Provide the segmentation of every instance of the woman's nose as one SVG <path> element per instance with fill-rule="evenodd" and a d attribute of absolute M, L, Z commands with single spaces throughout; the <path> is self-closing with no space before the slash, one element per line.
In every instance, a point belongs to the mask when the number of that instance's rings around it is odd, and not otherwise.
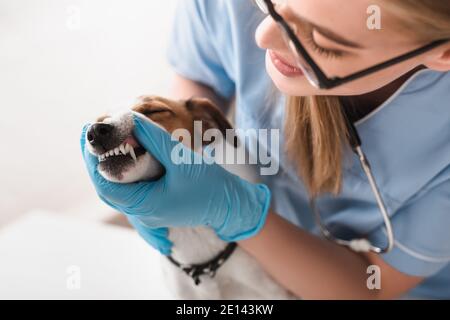
<path fill-rule="evenodd" d="M 278 50 L 282 50 L 286 48 L 286 45 L 284 40 L 280 29 L 276 23 L 269 15 L 268 17 L 261 22 L 256 31 L 255 35 L 255 39 L 258 46 L 263 49 Z"/>

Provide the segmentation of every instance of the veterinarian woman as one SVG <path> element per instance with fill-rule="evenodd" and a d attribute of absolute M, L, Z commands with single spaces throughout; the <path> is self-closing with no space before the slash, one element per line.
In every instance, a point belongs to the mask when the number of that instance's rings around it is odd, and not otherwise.
<path fill-rule="evenodd" d="M 268 1 L 222 0 L 182 0 L 179 5 L 168 55 L 176 74 L 173 91 L 173 97 L 207 96 L 225 109 L 234 97 L 236 102 L 236 126 L 240 128 L 281 129 L 283 134 L 279 174 L 265 177 L 265 185 L 250 184 L 214 165 L 176 166 L 170 163 L 170 137 L 159 129 L 136 118 L 135 136 L 168 168 L 167 176 L 156 182 L 120 186 L 108 183 L 91 172 L 98 193 L 105 202 L 127 214 L 142 236 L 165 255 L 171 253 L 166 227 L 208 225 L 223 239 L 236 242 L 256 258 L 273 277 L 297 296 L 308 299 L 394 299 L 402 297 L 450 298 L 450 73 L 450 2 L 430 0 L 291 0 L 271 6 Z M 368 271 L 370 266 L 377 266 L 381 276 L 381 288 L 368 286 Z M 358 133 L 374 179 L 360 164 L 359 143 L 354 133 Z M 315 197 L 315 211 L 309 201 Z M 343 240 L 360 239 L 350 243 Z"/>

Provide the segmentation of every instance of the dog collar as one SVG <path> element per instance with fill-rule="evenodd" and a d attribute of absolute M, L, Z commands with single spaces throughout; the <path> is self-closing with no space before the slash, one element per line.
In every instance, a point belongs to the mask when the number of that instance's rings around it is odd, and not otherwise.
<path fill-rule="evenodd" d="M 204 263 L 198 264 L 184 264 L 177 261 L 171 256 L 167 257 L 173 264 L 185 272 L 189 276 L 194 280 L 195 285 L 199 285 L 201 281 L 200 280 L 200 276 L 205 275 L 209 275 L 212 279 L 216 274 L 217 270 L 224 264 L 234 251 L 237 246 L 237 242 L 232 242 L 227 245 L 223 251 L 222 251 L 212 259 Z"/>

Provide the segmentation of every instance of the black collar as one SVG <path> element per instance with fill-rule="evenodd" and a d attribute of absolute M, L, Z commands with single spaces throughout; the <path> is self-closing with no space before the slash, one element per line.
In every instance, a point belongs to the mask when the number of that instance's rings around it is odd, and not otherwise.
<path fill-rule="evenodd" d="M 183 264 L 175 260 L 172 256 L 168 256 L 168 258 L 173 264 L 181 269 L 189 276 L 194 280 L 195 285 L 199 285 L 201 281 L 200 280 L 200 276 L 204 275 L 208 275 L 212 278 L 215 276 L 216 272 L 226 261 L 231 255 L 237 247 L 237 242 L 232 242 L 227 245 L 223 251 L 222 251 L 212 259 L 204 263 L 198 264 Z"/>

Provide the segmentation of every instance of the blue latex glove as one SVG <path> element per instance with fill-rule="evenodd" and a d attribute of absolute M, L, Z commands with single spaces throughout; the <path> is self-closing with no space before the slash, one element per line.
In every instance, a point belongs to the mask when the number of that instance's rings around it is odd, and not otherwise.
<path fill-rule="evenodd" d="M 84 152 L 88 170 L 101 199 L 111 206 L 128 215 L 135 217 L 146 226 L 151 228 L 172 227 L 185 227 L 208 226 L 214 229 L 219 237 L 226 241 L 235 241 L 244 239 L 257 234 L 264 224 L 270 204 L 270 191 L 264 184 L 252 184 L 230 173 L 217 164 L 196 164 L 196 160 L 188 164 L 174 164 L 171 158 L 171 152 L 175 146 L 182 149 L 184 155 L 193 159 L 198 159 L 202 156 L 183 146 L 177 141 L 172 141 L 171 137 L 167 132 L 155 125 L 139 114 L 135 113 L 134 118 L 135 125 L 134 134 L 139 143 L 161 163 L 166 168 L 166 174 L 156 182 L 141 182 L 130 184 L 117 184 L 111 183 L 102 178 L 97 171 L 98 160 Z"/>
<path fill-rule="evenodd" d="M 171 255 L 172 242 L 168 238 L 168 228 L 150 228 L 141 223 L 136 216 L 127 216 L 127 218 L 130 223 L 144 240 L 154 248 L 164 255 Z M 82 131 L 80 142 L 83 157 L 87 165 L 88 171 L 92 180 L 96 182 L 95 186 L 98 194 L 103 201 L 115 209 L 121 212 L 121 209 L 108 201 L 100 194 L 100 189 L 103 193 L 108 188 L 114 188 L 115 184 L 110 183 L 101 176 L 96 169 L 98 162 L 97 158 L 90 154 L 85 148 L 85 144 L 86 132 L 89 126 L 90 125 L 85 125 Z"/>

